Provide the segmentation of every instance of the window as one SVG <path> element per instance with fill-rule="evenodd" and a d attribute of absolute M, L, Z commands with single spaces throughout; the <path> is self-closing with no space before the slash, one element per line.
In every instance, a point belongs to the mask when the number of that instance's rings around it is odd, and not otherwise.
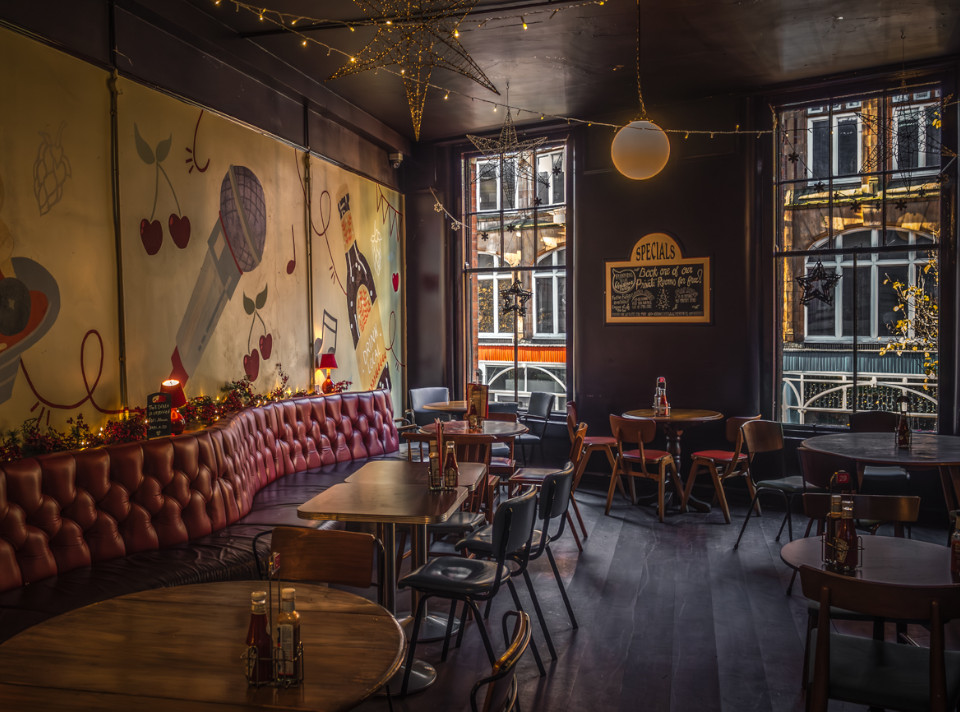
<path fill-rule="evenodd" d="M 913 428 L 934 430 L 937 424 L 938 386 L 935 369 L 931 373 L 923 353 L 931 353 L 935 364 L 939 326 L 933 318 L 932 340 L 915 328 L 922 310 L 902 300 L 895 287 L 918 287 L 929 305 L 939 301 L 935 280 L 926 279 L 932 269 L 937 275 L 941 218 L 940 88 L 932 84 L 844 97 L 826 97 L 822 101 L 777 107 L 776 244 L 773 259 L 778 282 L 780 319 L 776 361 L 780 386 L 776 396 L 779 416 L 786 423 L 845 426 L 850 411 L 868 409 L 894 410 L 898 396 L 908 396 Z M 920 345 L 895 351 L 888 346 L 907 342 Z M 805 284 L 796 280 L 818 275 L 825 277 Z"/>
<path fill-rule="evenodd" d="M 562 268 L 564 264 L 564 251 L 558 249 L 550 252 L 537 260 L 538 267 L 550 267 L 550 269 L 534 272 L 533 308 L 535 316 L 534 335 L 538 337 L 561 337 L 565 334 L 566 311 L 566 270 Z"/>
<path fill-rule="evenodd" d="M 460 158 L 463 181 L 463 253 L 465 376 L 472 381 L 478 375 L 489 386 L 493 400 L 518 400 L 525 403 L 530 391 L 539 390 L 557 394 L 556 402 L 561 405 L 566 395 L 567 344 L 566 339 L 567 266 L 566 261 L 568 207 L 567 171 L 569 149 L 565 142 L 554 142 L 526 151 L 492 157 L 466 153 Z M 518 289 L 526 299 L 515 299 Z"/>

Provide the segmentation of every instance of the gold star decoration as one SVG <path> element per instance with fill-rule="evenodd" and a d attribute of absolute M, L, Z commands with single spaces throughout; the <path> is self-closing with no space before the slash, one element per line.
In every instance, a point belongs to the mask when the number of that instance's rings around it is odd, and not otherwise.
<path fill-rule="evenodd" d="M 529 153 L 547 141 L 547 137 L 541 137 L 519 141 L 517 135 L 516 129 L 512 119 L 510 107 L 508 105 L 504 122 L 498 139 L 488 138 L 467 134 L 467 137 L 479 151 L 483 153 L 485 158 L 493 160 L 501 160 L 504 155 Z"/>
<path fill-rule="evenodd" d="M 415 137 L 418 141 L 426 97 L 433 69 L 442 68 L 461 74 L 493 92 L 499 94 L 496 88 L 460 43 L 458 26 L 476 5 L 477 0 L 353 0 L 365 13 L 376 19 L 377 34 L 359 53 L 330 77 L 332 79 L 380 68 L 399 66 L 411 114 Z"/>

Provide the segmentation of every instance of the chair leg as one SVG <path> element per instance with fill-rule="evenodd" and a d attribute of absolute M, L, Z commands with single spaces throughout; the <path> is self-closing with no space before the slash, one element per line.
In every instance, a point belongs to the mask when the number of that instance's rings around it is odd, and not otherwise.
<path fill-rule="evenodd" d="M 791 513 L 792 497 L 785 494 L 783 494 L 784 502 L 785 500 L 786 511 L 785 515 L 777 534 L 775 541 L 779 542 L 784 526 L 787 525 L 790 539 L 792 542 L 792 520 Z"/>
<path fill-rule="evenodd" d="M 413 665 L 415 648 L 424 611 L 426 602 L 429 597 L 425 595 L 422 595 L 418 604 L 411 633 L 409 640 L 404 675 L 400 692 L 401 696 L 406 695 L 410 676 Z"/>
<path fill-rule="evenodd" d="M 491 665 L 495 665 L 496 659 L 485 625 L 480 616 L 480 612 L 475 602 L 471 598 L 465 599 L 466 606 L 469 606 L 474 616 L 477 623 L 477 627 L 479 631 Z"/>
<path fill-rule="evenodd" d="M 464 631 L 465 631 L 470 608 L 465 604 L 462 610 L 459 630 L 458 631 L 455 647 L 459 648 L 462 642 Z M 489 609 L 490 600 L 488 598 L 487 605 Z M 488 610 L 486 615 L 490 615 Z"/>
<path fill-rule="evenodd" d="M 614 491 L 617 485 L 620 484 L 621 491 L 623 489 L 623 485 L 620 481 L 620 469 L 616 464 L 612 473 L 607 495 L 605 510 L 605 515 L 608 515 L 611 507 Z"/>
<path fill-rule="evenodd" d="M 581 543 L 580 538 L 576 530 L 575 524 L 572 517 L 568 511 L 565 515 L 567 520 L 569 524 L 570 530 L 575 540 L 579 552 L 583 552 L 583 547 Z"/>
<path fill-rule="evenodd" d="M 733 549 L 737 550 L 740 542 L 744 533 L 745 529 L 754 510 L 755 505 L 759 495 L 759 491 L 755 491 L 750 504 L 748 508 L 744 521 Z"/>
<path fill-rule="evenodd" d="M 551 566 L 569 616 L 573 628 L 578 628 L 578 624 L 564 585 L 557 565 L 549 544 L 545 548 Z"/>
<path fill-rule="evenodd" d="M 570 503 L 573 509 L 577 519 L 580 525 L 582 536 L 584 540 L 589 537 L 581 514 L 578 505 L 575 498 L 572 495 Z"/>
<path fill-rule="evenodd" d="M 522 572 L 522 576 L 524 580 L 545 638 L 547 648 L 552 660 L 557 660 L 557 654 L 537 596 L 531 579 L 527 570 L 525 568 Z"/>
<path fill-rule="evenodd" d="M 686 511 L 687 504 L 695 482 L 697 475 L 702 464 L 706 464 L 698 460 L 694 460 L 691 466 L 688 474 L 688 478 L 685 485 L 682 497 L 682 510 Z"/>
<path fill-rule="evenodd" d="M 444 641 L 441 654 L 441 661 L 446 661 L 454 621 L 456 617 L 456 601 L 451 599 L 449 613 L 444 637 Z"/>
<path fill-rule="evenodd" d="M 728 502 L 726 498 L 722 480 L 714 464 L 709 468 L 713 482 L 716 498 L 723 513 L 726 525 L 732 522 L 730 514 Z"/>
<path fill-rule="evenodd" d="M 665 476 L 663 472 L 658 479 L 657 490 L 657 507 L 659 522 L 664 522 L 665 496 Z"/>
<path fill-rule="evenodd" d="M 536 642 L 531 633 L 530 648 L 538 668 L 540 676 L 543 677 L 547 674 Z M 512 579 L 507 579 L 507 584 L 517 611 L 523 611 L 523 607 Z"/>

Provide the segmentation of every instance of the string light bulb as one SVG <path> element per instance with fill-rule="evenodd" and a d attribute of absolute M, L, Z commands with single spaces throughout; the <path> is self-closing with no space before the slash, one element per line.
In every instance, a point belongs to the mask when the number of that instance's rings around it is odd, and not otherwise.
<path fill-rule="evenodd" d="M 524 30 L 528 30 L 528 26 L 523 16 L 520 17 L 521 21 L 523 31 Z"/>

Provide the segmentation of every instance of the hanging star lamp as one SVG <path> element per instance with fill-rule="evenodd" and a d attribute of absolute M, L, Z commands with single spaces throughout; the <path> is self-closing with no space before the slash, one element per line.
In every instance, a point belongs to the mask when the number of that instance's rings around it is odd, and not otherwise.
<path fill-rule="evenodd" d="M 820 301 L 827 305 L 833 305 L 833 290 L 836 284 L 842 277 L 834 272 L 828 272 L 819 259 L 813 269 L 806 276 L 799 276 L 794 278 L 802 292 L 800 301 L 803 306 L 815 301 Z"/>
<path fill-rule="evenodd" d="M 425 103 L 433 69 L 442 68 L 461 74 L 493 92 L 499 94 L 496 88 L 460 43 L 458 26 L 474 7 L 478 0 L 353 0 L 368 15 L 375 18 L 376 33 L 373 39 L 348 63 L 336 71 L 329 79 L 334 79 L 366 71 L 397 66 L 404 86 L 413 124 L 415 137 L 418 141 Z"/>
<path fill-rule="evenodd" d="M 641 15 L 640 0 L 637 0 L 637 57 L 636 61 L 637 89 L 640 113 L 638 117 L 618 131 L 611 146 L 611 156 L 617 170 L 625 176 L 635 180 L 647 179 L 656 175 L 665 167 L 670 154 L 670 144 L 666 133 L 656 124 L 647 118 L 641 87 L 640 61 L 641 53 Z"/>

